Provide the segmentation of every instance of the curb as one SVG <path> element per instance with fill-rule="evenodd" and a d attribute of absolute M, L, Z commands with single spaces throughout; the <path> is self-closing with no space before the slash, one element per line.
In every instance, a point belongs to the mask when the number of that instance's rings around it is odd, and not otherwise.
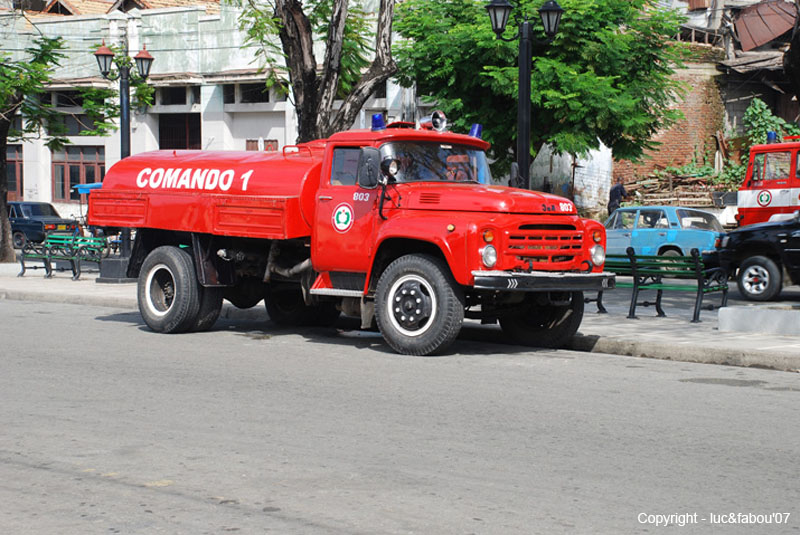
<path fill-rule="evenodd" d="M 767 354 L 755 354 L 735 349 L 726 349 L 703 347 L 680 347 L 655 344 L 648 342 L 641 342 L 602 337 L 595 335 L 584 335 L 577 333 L 567 348 L 574 350 L 593 353 L 603 353 L 644 358 L 685 362 L 771 369 L 779 371 L 794 372 L 800 372 L 797 354 L 778 352 Z"/>

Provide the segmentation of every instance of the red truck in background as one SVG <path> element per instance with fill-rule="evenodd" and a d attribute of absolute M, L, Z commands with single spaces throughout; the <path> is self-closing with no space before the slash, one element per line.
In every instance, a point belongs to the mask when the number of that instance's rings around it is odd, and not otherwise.
<path fill-rule="evenodd" d="M 114 165 L 105 176 L 103 187 L 90 195 L 89 224 L 137 229 L 127 275 L 138 278 L 138 305 L 145 322 L 152 330 L 168 333 L 207 330 L 216 322 L 224 298 L 241 309 L 255 306 L 263 298 L 270 318 L 279 325 L 332 324 L 341 313 L 361 318 L 362 329 L 376 324 L 387 343 L 397 352 L 419 356 L 443 352 L 456 338 L 466 317 L 499 324 L 512 340 L 527 345 L 558 347 L 569 341 L 583 320 L 583 292 L 614 287 L 614 276 L 604 272 L 605 230 L 599 222 L 578 217 L 573 202 L 553 195 L 493 185 L 485 152 L 489 144 L 477 137 L 409 125 L 387 128 L 376 118 L 372 130 L 351 130 L 272 153 L 243 152 L 159 151 L 130 156 Z"/>
<path fill-rule="evenodd" d="M 784 142 L 755 145 L 750 148 L 748 167 L 745 178 L 737 194 L 737 214 L 736 219 L 739 226 L 743 226 L 778 219 L 789 219 L 795 210 L 800 210 L 800 178 L 798 178 L 798 153 L 800 149 L 800 136 L 786 136 Z"/>

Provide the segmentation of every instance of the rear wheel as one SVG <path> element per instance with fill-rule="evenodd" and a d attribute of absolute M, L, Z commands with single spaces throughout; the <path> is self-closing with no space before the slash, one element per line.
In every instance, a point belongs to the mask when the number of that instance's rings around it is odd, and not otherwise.
<path fill-rule="evenodd" d="M 534 302 L 534 296 L 529 296 L 528 301 L 521 312 L 501 317 L 499 321 L 502 329 L 514 341 L 522 345 L 551 348 L 558 348 L 564 346 L 573 336 L 577 332 L 582 320 L 584 309 L 583 292 L 570 292 L 569 297 L 569 302 L 564 304 L 539 304 Z"/>
<path fill-rule="evenodd" d="M 27 243 L 27 239 L 23 231 L 15 231 L 12 236 L 13 247 L 18 249 L 22 249 Z"/>
<path fill-rule="evenodd" d="M 766 301 L 774 299 L 780 292 L 782 284 L 781 277 L 781 272 L 777 265 L 770 258 L 763 256 L 755 256 L 745 260 L 740 267 L 737 281 L 738 287 L 741 293 L 746 299 L 754 301 Z"/>
<path fill-rule="evenodd" d="M 195 275 L 195 270 L 191 256 L 187 251 L 173 246 L 162 246 L 153 250 L 144 261 L 138 280 L 137 294 L 139 309 L 146 324 L 155 331 L 166 333 L 179 333 L 195 328 L 199 320 L 198 315 L 200 309 L 201 291 Z"/>
<path fill-rule="evenodd" d="M 464 315 L 464 299 L 462 290 L 453 279 L 446 264 L 437 258 L 425 255 L 408 255 L 399 258 L 390 264 L 380 277 L 376 290 L 375 313 L 378 327 L 387 343 L 397 352 L 412 355 L 428 355 L 442 352 L 455 340 L 462 326 Z"/>

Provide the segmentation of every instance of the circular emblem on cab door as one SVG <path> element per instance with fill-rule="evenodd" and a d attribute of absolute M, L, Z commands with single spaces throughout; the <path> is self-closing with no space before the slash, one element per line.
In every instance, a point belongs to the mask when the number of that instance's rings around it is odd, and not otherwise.
<path fill-rule="evenodd" d="M 332 216 L 333 227 L 339 232 L 346 232 L 351 228 L 353 221 L 353 209 L 348 203 L 341 203 L 334 209 Z"/>
<path fill-rule="evenodd" d="M 766 190 L 763 190 L 758 193 L 757 201 L 760 206 L 765 207 L 769 205 L 771 201 L 771 197 L 772 197 L 770 192 Z"/>

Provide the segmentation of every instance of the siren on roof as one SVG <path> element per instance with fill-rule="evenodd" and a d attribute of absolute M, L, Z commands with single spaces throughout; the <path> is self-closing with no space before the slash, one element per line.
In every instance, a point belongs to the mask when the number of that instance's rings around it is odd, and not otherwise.
<path fill-rule="evenodd" d="M 378 131 L 386 129 L 386 127 L 382 113 L 376 113 L 372 115 L 372 131 Z"/>

